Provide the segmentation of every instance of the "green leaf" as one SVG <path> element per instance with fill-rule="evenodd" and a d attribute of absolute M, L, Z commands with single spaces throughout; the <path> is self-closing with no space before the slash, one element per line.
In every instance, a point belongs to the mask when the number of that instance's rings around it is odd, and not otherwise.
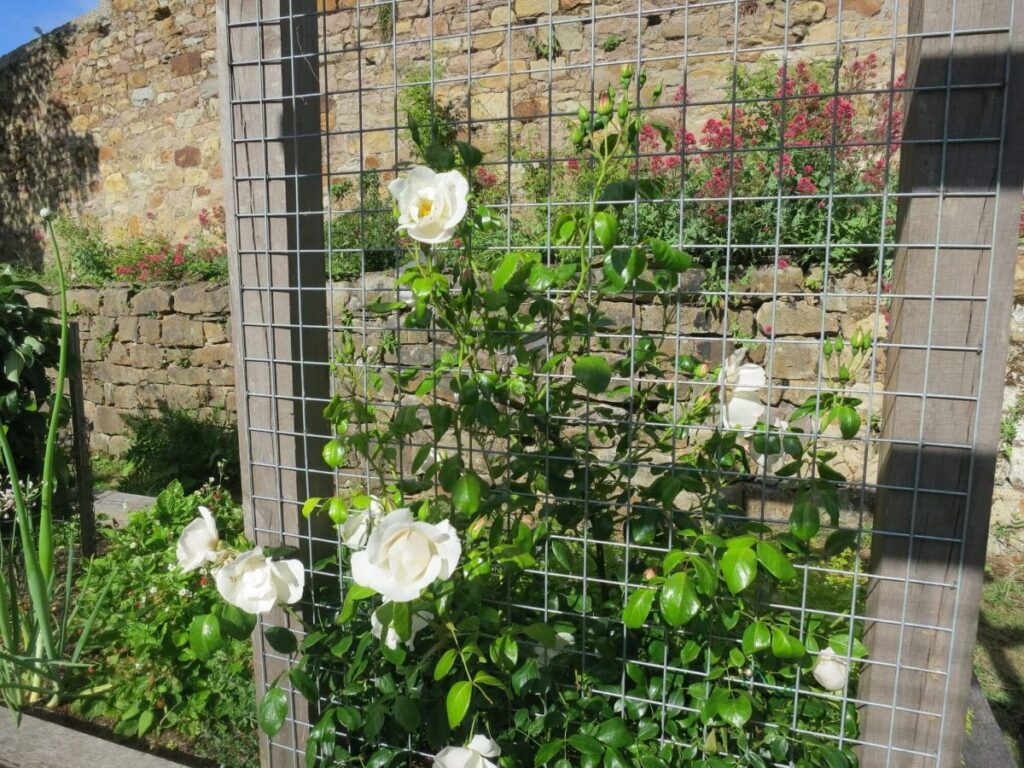
<path fill-rule="evenodd" d="M 456 510 L 467 515 L 474 515 L 480 507 L 481 499 L 486 497 L 489 489 L 485 482 L 475 473 L 467 470 L 465 474 L 460 477 L 455 484 L 452 491 L 452 503 Z"/>
<path fill-rule="evenodd" d="M 679 627 L 690 621 L 700 611 L 701 603 L 694 586 L 685 572 L 675 572 L 669 576 L 662 587 L 660 598 L 660 607 L 662 615 L 670 626 Z"/>
<path fill-rule="evenodd" d="M 395 699 L 393 707 L 393 712 L 395 720 L 402 729 L 409 733 L 414 733 L 419 727 L 421 723 L 421 717 L 419 709 L 416 703 L 406 696 L 400 696 Z"/>
<path fill-rule="evenodd" d="M 625 722 L 622 718 L 617 717 L 606 720 L 599 726 L 595 735 L 598 740 L 608 746 L 616 748 L 623 748 L 632 744 L 634 739 Z"/>
<path fill-rule="evenodd" d="M 257 622 L 257 617 L 227 603 L 221 603 L 215 610 L 220 623 L 221 633 L 231 639 L 241 641 L 248 640 Z"/>
<path fill-rule="evenodd" d="M 274 685 L 267 692 L 258 705 L 257 714 L 257 721 L 261 729 L 270 737 L 275 736 L 282 728 L 288 713 L 289 706 L 286 691 Z"/>
<path fill-rule="evenodd" d="M 750 655 L 769 648 L 771 644 L 771 631 L 767 624 L 760 621 L 756 621 L 748 626 L 744 632 L 742 639 L 742 649 L 745 654 Z"/>
<path fill-rule="evenodd" d="M 843 438 L 849 440 L 856 436 L 860 429 L 861 424 L 861 420 L 860 416 L 856 410 L 848 405 L 837 406 L 838 423 Z"/>
<path fill-rule="evenodd" d="M 137 727 L 137 736 L 142 737 L 151 729 L 155 722 L 155 713 L 151 710 L 145 710 L 139 717 Z"/>
<path fill-rule="evenodd" d="M 803 657 L 806 653 L 804 645 L 798 638 L 794 637 L 784 630 L 777 627 L 772 630 L 772 654 L 778 658 L 785 659 L 797 659 Z"/>
<path fill-rule="evenodd" d="M 342 443 L 337 439 L 332 439 L 325 444 L 322 451 L 322 456 L 326 464 L 333 469 L 339 467 L 345 460 L 346 454 L 346 450 Z"/>
<path fill-rule="evenodd" d="M 773 543 L 765 541 L 758 541 L 756 548 L 757 558 L 768 572 L 781 581 L 791 580 L 796 577 L 797 573 L 795 568 L 786 555 Z"/>
<path fill-rule="evenodd" d="M 717 708 L 717 714 L 730 725 L 737 729 L 743 727 L 750 718 L 752 714 L 752 704 L 747 694 L 741 692 L 720 701 Z"/>
<path fill-rule="evenodd" d="M 510 676 L 513 689 L 517 694 L 521 693 L 531 681 L 539 679 L 540 675 L 538 661 L 534 658 L 530 658 Z"/>
<path fill-rule="evenodd" d="M 585 755 L 596 755 L 601 756 L 604 752 L 604 748 L 600 742 L 595 738 L 581 733 L 577 733 L 569 737 L 568 741 L 570 745 Z"/>
<path fill-rule="evenodd" d="M 795 537 L 802 541 L 809 541 L 820 531 L 820 513 L 818 507 L 805 495 L 797 498 L 790 516 L 790 530 Z"/>
<path fill-rule="evenodd" d="M 535 753 L 534 760 L 534 768 L 539 768 L 547 763 L 564 749 L 565 742 L 561 739 L 546 743 Z"/>
<path fill-rule="evenodd" d="M 204 614 L 194 618 L 190 626 L 189 636 L 190 646 L 194 654 L 201 660 L 205 661 L 211 658 L 213 654 L 225 644 L 221 632 L 219 619 L 214 614 Z"/>
<path fill-rule="evenodd" d="M 607 255 L 604 262 L 603 271 L 606 279 L 613 290 L 620 291 L 634 282 L 643 272 L 646 266 L 646 258 L 639 248 L 634 247 L 629 249 L 620 248 L 612 251 Z"/>
<path fill-rule="evenodd" d="M 472 695 L 472 684 L 468 681 L 459 681 L 450 688 L 446 698 L 446 709 L 449 726 L 454 729 L 463 721 L 467 714 L 471 703 Z"/>
<path fill-rule="evenodd" d="M 264 629 L 264 636 L 272 648 L 276 651 L 283 654 L 289 655 L 295 652 L 298 647 L 298 643 L 294 634 L 285 627 L 275 626 Z"/>
<path fill-rule="evenodd" d="M 692 257 L 687 253 L 660 239 L 652 239 L 650 244 L 656 267 L 670 270 L 674 272 L 684 272 L 692 266 Z"/>
<path fill-rule="evenodd" d="M 483 159 L 483 153 L 478 149 L 467 142 L 463 141 L 456 141 L 456 146 L 466 168 L 470 170 L 480 165 Z"/>
<path fill-rule="evenodd" d="M 614 248 L 618 241 L 618 221 L 614 214 L 602 211 L 594 214 L 593 229 L 595 238 L 605 251 L 610 251 Z"/>
<path fill-rule="evenodd" d="M 623 621 L 626 626 L 633 629 L 641 628 L 651 612 L 656 594 L 655 590 L 640 586 L 630 593 L 623 614 Z"/>
<path fill-rule="evenodd" d="M 502 290 L 518 269 L 521 263 L 522 257 L 521 253 L 517 252 L 510 252 L 504 257 L 499 265 L 492 274 L 492 286 L 494 290 Z"/>
<path fill-rule="evenodd" d="M 453 667 L 457 655 L 455 649 L 448 649 L 438 660 L 435 665 L 433 673 L 433 679 L 438 682 L 448 675 Z"/>
<path fill-rule="evenodd" d="M 599 394 L 607 391 L 612 375 L 612 368 L 606 359 L 597 355 L 585 355 L 576 359 L 573 369 L 574 378 L 582 384 L 586 390 L 594 394 Z"/>
<path fill-rule="evenodd" d="M 857 530 L 837 529 L 830 534 L 827 538 L 823 550 L 824 557 L 833 557 L 840 554 L 848 549 L 855 550 L 857 541 Z"/>
<path fill-rule="evenodd" d="M 750 585 L 756 576 L 757 566 L 757 558 L 753 549 L 749 547 L 740 547 L 727 550 L 721 559 L 720 564 L 727 586 L 732 594 L 737 594 Z"/>
<path fill-rule="evenodd" d="M 293 688 L 297 691 L 308 701 L 312 703 L 318 702 L 319 698 L 319 691 L 315 682 L 309 674 L 296 666 L 289 671 L 289 677 Z"/>

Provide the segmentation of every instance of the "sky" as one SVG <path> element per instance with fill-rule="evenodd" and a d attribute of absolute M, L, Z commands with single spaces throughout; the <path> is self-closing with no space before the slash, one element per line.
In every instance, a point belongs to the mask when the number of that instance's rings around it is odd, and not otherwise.
<path fill-rule="evenodd" d="M 0 56 L 37 37 L 34 28 L 38 26 L 47 32 L 72 20 L 98 6 L 98 0 L 0 0 Z"/>

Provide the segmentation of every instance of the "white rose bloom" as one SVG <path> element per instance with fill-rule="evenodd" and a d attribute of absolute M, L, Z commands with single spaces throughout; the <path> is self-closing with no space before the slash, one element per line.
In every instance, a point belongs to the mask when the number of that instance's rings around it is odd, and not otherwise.
<path fill-rule="evenodd" d="M 405 230 L 410 237 L 420 242 L 432 244 L 444 242 L 452 238 L 456 228 L 466 214 L 469 188 L 467 180 L 457 170 L 438 174 L 426 166 L 416 166 L 405 178 L 396 178 L 389 186 L 389 191 L 396 201 L 399 212 L 398 230 Z"/>
<path fill-rule="evenodd" d="M 353 549 L 359 549 L 365 547 L 372 527 L 386 512 L 385 508 L 377 497 L 369 496 L 370 501 L 367 509 L 352 510 L 339 529 L 341 539 L 344 544 Z"/>
<path fill-rule="evenodd" d="M 414 520 L 411 510 L 403 508 L 394 511 L 378 521 L 368 539 L 365 549 L 355 553 L 351 559 L 352 577 L 357 584 L 374 589 L 387 600 L 397 602 L 408 602 L 417 598 L 437 579 L 449 579 L 454 572 L 461 555 L 461 544 L 455 530 L 447 520 L 435 525 Z"/>
<path fill-rule="evenodd" d="M 771 447 L 768 443 L 774 438 L 778 440 L 780 449 L 779 453 L 771 453 L 761 454 L 751 442 L 749 454 L 759 468 L 758 475 L 766 472 L 770 475 L 774 474 L 790 460 L 788 456 L 781 447 L 782 436 L 789 430 L 789 423 L 781 419 L 774 419 L 770 430 L 765 433 L 766 449 Z"/>
<path fill-rule="evenodd" d="M 302 564 L 297 560 L 272 561 L 264 555 L 260 546 L 241 555 L 215 572 L 215 582 L 218 590 L 225 601 L 249 613 L 257 614 L 269 611 L 280 603 L 290 604 L 298 601 L 303 593 L 305 576 Z"/>
<path fill-rule="evenodd" d="M 183 530 L 177 544 L 176 553 L 179 566 L 186 571 L 192 571 L 197 569 L 207 562 L 215 560 L 217 547 L 219 543 L 218 531 L 212 514 L 208 508 L 201 505 L 198 509 L 200 516 L 187 525 Z"/>
<path fill-rule="evenodd" d="M 483 735 L 475 735 L 466 747 L 447 747 L 434 757 L 434 768 L 497 768 L 496 763 L 489 759 L 498 757 L 501 751 L 499 745 L 491 739 Z"/>
<path fill-rule="evenodd" d="M 768 380 L 764 368 L 755 364 L 742 362 L 746 353 L 742 348 L 732 354 L 719 374 L 719 397 L 723 426 L 729 429 L 748 430 L 754 426 L 762 416 L 765 410 L 759 397 Z"/>
<path fill-rule="evenodd" d="M 838 654 L 831 648 L 827 648 L 818 655 L 813 671 L 813 676 L 824 689 L 830 691 L 839 691 L 845 689 L 849 673 L 849 660 Z"/>
<path fill-rule="evenodd" d="M 548 663 L 566 649 L 575 645 L 575 638 L 571 633 L 564 631 L 560 631 L 556 633 L 554 644 L 552 648 L 548 648 L 544 646 L 536 647 L 535 652 L 539 663 L 544 664 Z"/>
<path fill-rule="evenodd" d="M 433 613 L 428 611 L 419 611 L 413 613 L 411 617 L 411 629 L 410 636 L 405 644 L 410 650 L 414 648 L 415 638 L 419 631 L 428 626 L 435 617 Z M 397 631 L 389 625 L 384 642 L 387 647 L 393 650 L 397 649 L 401 641 Z M 379 608 L 371 614 L 371 632 L 372 636 L 379 639 L 383 632 L 383 626 L 377 615 Z"/>

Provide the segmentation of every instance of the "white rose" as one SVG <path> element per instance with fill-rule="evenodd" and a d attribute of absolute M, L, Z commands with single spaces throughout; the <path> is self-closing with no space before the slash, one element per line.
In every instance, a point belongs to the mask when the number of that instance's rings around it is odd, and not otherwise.
<path fill-rule="evenodd" d="M 249 613 L 257 614 L 269 611 L 280 603 L 290 604 L 297 602 L 301 598 L 304 588 L 305 574 L 301 563 L 297 560 L 272 561 L 264 555 L 261 546 L 242 554 L 215 572 L 215 582 L 218 590 L 225 601 Z"/>
<path fill-rule="evenodd" d="M 201 505 L 198 509 L 200 516 L 188 524 L 183 530 L 177 544 L 176 553 L 179 566 L 186 571 L 192 571 L 197 569 L 207 562 L 215 560 L 219 537 L 217 527 L 210 510 Z"/>
<path fill-rule="evenodd" d="M 765 409 L 760 400 L 760 394 L 767 381 L 767 377 L 763 368 L 755 364 L 742 362 L 745 356 L 745 350 L 739 349 L 732 354 L 719 374 L 719 397 L 723 426 L 729 429 L 750 430 L 762 416 Z"/>
<path fill-rule="evenodd" d="M 411 628 L 410 635 L 405 644 L 409 649 L 413 649 L 415 638 L 419 631 L 428 626 L 431 621 L 435 618 L 434 614 L 428 611 L 419 611 L 413 613 L 411 617 Z M 397 649 L 401 641 L 397 631 L 389 625 L 384 642 L 387 647 L 393 650 Z M 371 633 L 374 637 L 379 639 L 383 632 L 383 625 L 377 615 L 380 610 L 380 607 L 371 614 Z"/>
<path fill-rule="evenodd" d="M 566 649 L 575 645 L 575 638 L 571 633 L 564 631 L 560 631 L 556 633 L 553 647 L 549 648 L 542 646 L 536 647 L 535 652 L 539 663 L 544 664 L 548 663 Z"/>
<path fill-rule="evenodd" d="M 813 671 L 813 676 L 824 689 L 830 691 L 839 691 L 845 689 L 849 673 L 849 660 L 839 655 L 831 648 L 827 648 L 818 655 Z"/>
<path fill-rule="evenodd" d="M 456 567 L 461 554 L 461 544 L 455 530 L 447 520 L 435 525 L 414 520 L 410 509 L 402 508 L 392 512 L 377 523 L 369 537 L 365 549 L 353 554 L 351 561 L 352 577 L 357 584 L 374 589 L 387 600 L 398 602 L 408 602 L 417 598 L 436 580 L 450 578 Z"/>
<path fill-rule="evenodd" d="M 399 212 L 398 230 L 404 230 L 415 240 L 425 243 L 440 243 L 451 239 L 457 226 L 465 216 L 467 209 L 468 182 L 457 170 L 439 174 L 424 166 L 416 166 L 405 178 L 396 178 L 389 186 L 389 191 L 396 201 Z"/>
<path fill-rule="evenodd" d="M 447 747 L 434 757 L 434 768 L 497 768 L 496 763 L 486 758 L 497 758 L 501 752 L 499 745 L 491 739 L 482 735 L 475 735 L 466 747 Z"/>
<path fill-rule="evenodd" d="M 339 529 L 342 542 L 350 548 L 357 549 L 365 547 L 372 527 L 378 519 L 384 515 L 386 510 L 380 500 L 373 496 L 369 496 L 370 502 L 366 509 L 352 510 Z"/>

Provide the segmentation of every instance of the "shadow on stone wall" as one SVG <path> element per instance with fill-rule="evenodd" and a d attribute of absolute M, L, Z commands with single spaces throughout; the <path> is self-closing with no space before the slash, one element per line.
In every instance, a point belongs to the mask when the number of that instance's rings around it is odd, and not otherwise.
<path fill-rule="evenodd" d="M 72 127 L 72 116 L 68 106 L 51 94 L 56 69 L 66 60 L 69 46 L 78 29 L 73 25 L 67 25 L 30 43 L 0 59 L 0 262 L 25 262 L 36 267 L 42 265 L 44 246 L 33 234 L 40 229 L 37 213 L 42 206 L 73 208 L 83 199 L 98 168 L 98 149 L 90 134 L 76 133 Z"/>

